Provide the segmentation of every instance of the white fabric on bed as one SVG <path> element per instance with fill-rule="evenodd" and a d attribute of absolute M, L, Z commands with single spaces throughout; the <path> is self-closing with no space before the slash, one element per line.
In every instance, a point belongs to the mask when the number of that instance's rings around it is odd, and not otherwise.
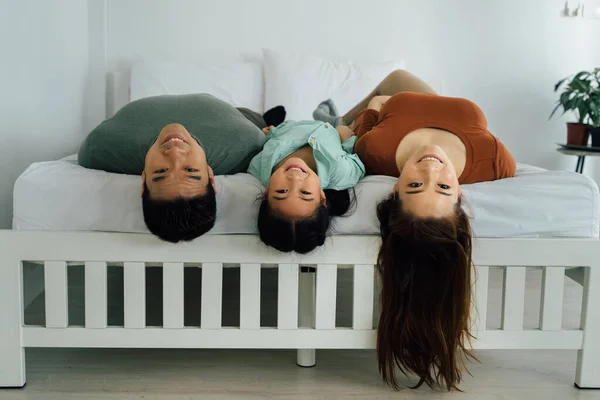
<path fill-rule="evenodd" d="M 336 61 L 305 54 L 282 52 L 265 49 L 263 55 L 265 82 L 265 109 L 280 105 L 285 105 L 287 112 L 287 120 L 313 120 L 312 113 L 320 102 L 329 98 L 333 99 L 340 113 L 345 113 L 358 103 L 369 93 L 391 72 L 397 69 L 405 68 L 405 63 L 401 61 L 392 61 L 384 63 L 362 63 L 351 61 Z"/>
<path fill-rule="evenodd" d="M 552 172 L 520 164 L 515 178 L 463 186 L 467 212 L 471 217 L 475 235 L 479 237 L 590 237 L 597 238 L 599 233 L 598 188 L 594 181 L 585 176 L 569 172 Z M 82 168 L 72 159 L 32 164 L 15 183 L 13 228 L 20 230 L 114 231 L 123 232 L 147 232 L 143 221 L 140 196 L 141 182 L 139 177 L 109 173 Z M 262 187 L 258 180 L 246 173 L 232 176 L 217 176 L 218 221 L 210 234 L 231 234 L 256 233 L 256 212 Z M 356 186 L 357 201 L 355 211 L 351 216 L 336 219 L 333 226 L 333 234 L 378 234 L 378 229 L 375 211 L 376 203 L 391 193 L 395 178 L 381 176 L 369 176 Z"/>
<path fill-rule="evenodd" d="M 171 94 L 208 93 L 236 107 L 245 107 L 258 112 L 264 112 L 264 80 L 262 62 L 228 61 L 217 62 L 213 60 L 204 64 L 195 64 L 180 62 L 158 61 L 142 61 L 135 64 L 131 67 L 130 88 L 130 101 L 151 96 Z"/>

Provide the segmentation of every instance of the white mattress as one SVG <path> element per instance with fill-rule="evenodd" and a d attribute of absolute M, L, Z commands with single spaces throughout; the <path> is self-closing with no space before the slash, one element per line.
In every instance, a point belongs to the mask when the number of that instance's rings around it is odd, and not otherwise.
<path fill-rule="evenodd" d="M 554 172 L 519 164 L 516 178 L 462 186 L 466 201 L 465 208 L 471 217 L 475 237 L 599 237 L 598 187 L 591 178 L 570 172 Z M 64 160 L 32 164 L 17 180 L 14 191 L 13 230 L 96 231 L 148 233 L 143 221 L 140 196 L 141 184 L 140 177 L 107 173 L 83 168 L 72 157 Z M 208 234 L 256 234 L 257 200 L 264 187 L 249 174 L 216 177 L 218 213 L 216 225 Z M 356 187 L 357 203 L 354 213 L 348 217 L 335 218 L 331 234 L 379 234 L 375 211 L 376 203 L 391 192 L 396 179 L 382 176 L 370 176 L 361 181 Z"/>

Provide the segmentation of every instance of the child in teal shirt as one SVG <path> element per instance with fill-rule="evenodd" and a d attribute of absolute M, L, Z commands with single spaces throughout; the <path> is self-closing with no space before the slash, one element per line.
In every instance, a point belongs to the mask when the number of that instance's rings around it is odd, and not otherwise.
<path fill-rule="evenodd" d="M 267 187 L 259 210 L 258 227 L 261 239 L 264 243 L 284 252 L 295 251 L 301 253 L 306 253 L 323 244 L 330 224 L 331 217 L 346 214 L 351 204 L 349 191 L 365 174 L 365 167 L 357 155 L 352 153 L 356 137 L 347 126 L 334 127 L 330 124 L 317 121 L 288 121 L 275 128 L 271 127 L 262 130 L 268 135 L 263 150 L 251 160 L 248 172 L 258 178 Z"/>

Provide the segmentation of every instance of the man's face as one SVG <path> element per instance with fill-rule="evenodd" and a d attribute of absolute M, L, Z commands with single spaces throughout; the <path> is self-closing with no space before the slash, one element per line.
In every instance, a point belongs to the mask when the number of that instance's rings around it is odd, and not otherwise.
<path fill-rule="evenodd" d="M 205 193 L 207 184 L 214 184 L 214 177 L 212 169 L 208 166 L 204 150 L 183 126 L 179 124 L 169 124 L 162 129 L 157 139 L 146 154 L 144 170 L 142 174 L 142 181 L 146 183 L 152 199 L 159 200 L 173 200 L 179 198 L 192 198 Z"/>

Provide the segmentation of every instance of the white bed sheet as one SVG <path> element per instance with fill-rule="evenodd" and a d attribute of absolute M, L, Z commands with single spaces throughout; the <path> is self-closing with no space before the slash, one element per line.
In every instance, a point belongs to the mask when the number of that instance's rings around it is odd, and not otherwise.
<path fill-rule="evenodd" d="M 463 186 L 465 208 L 470 216 L 475 237 L 586 237 L 597 238 L 599 234 L 598 187 L 589 177 L 570 172 L 555 172 L 520 164 L 515 178 Z M 75 158 L 32 164 L 17 180 L 14 191 L 13 230 L 97 231 L 148 233 L 143 221 L 140 196 L 141 182 L 139 177 L 115 174 L 86 169 L 77 165 Z M 258 180 L 247 174 L 217 177 L 217 196 L 218 212 L 216 225 L 208 234 L 256 234 L 257 201 L 263 188 Z M 356 186 L 357 201 L 354 212 L 349 216 L 334 219 L 332 234 L 379 234 L 375 211 L 376 203 L 391 193 L 395 178 L 381 176 L 369 176 Z"/>

